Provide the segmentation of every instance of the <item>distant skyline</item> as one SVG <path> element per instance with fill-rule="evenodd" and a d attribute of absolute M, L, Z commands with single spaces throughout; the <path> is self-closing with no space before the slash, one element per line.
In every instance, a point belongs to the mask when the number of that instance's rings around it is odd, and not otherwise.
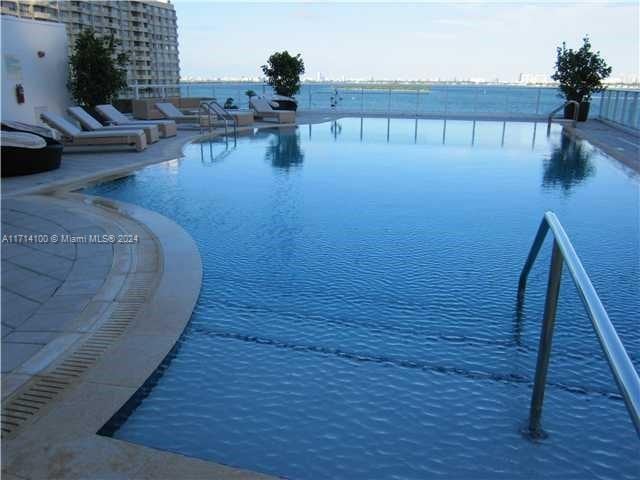
<path fill-rule="evenodd" d="M 175 0 L 179 34 L 182 77 L 261 77 L 260 67 L 272 52 L 287 49 L 291 54 L 301 53 L 306 65 L 306 77 L 378 79 L 474 79 L 516 81 L 521 74 L 550 75 L 553 68 L 556 47 L 565 40 L 569 47 L 580 47 L 584 34 L 589 34 L 595 49 L 600 51 L 613 68 L 612 77 L 639 75 L 639 24 L 640 8 L 637 2 L 466 2 L 406 4 L 362 3 L 231 3 L 185 0 Z"/>

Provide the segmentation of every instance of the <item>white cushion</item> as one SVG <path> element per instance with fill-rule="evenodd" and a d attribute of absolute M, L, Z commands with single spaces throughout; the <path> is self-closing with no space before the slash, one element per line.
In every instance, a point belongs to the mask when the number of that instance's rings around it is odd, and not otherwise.
<path fill-rule="evenodd" d="M 0 142 L 2 146 L 23 148 L 32 149 L 39 149 L 47 147 L 46 140 L 39 136 L 29 133 L 23 132 L 1 131 L 0 134 Z"/>

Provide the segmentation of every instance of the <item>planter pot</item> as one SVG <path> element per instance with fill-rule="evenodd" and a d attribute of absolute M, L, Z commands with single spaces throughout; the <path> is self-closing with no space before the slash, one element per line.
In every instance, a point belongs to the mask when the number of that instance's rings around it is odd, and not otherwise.
<path fill-rule="evenodd" d="M 583 122 L 587 120 L 590 107 L 590 102 L 581 102 L 579 111 L 578 116 L 578 121 Z M 572 104 L 567 104 L 564 108 L 564 118 L 569 120 L 573 119 L 575 104 L 571 103 Z"/>

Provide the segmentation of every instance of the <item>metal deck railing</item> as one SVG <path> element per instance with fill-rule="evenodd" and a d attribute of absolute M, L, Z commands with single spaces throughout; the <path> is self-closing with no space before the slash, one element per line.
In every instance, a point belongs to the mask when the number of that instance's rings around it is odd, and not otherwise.
<path fill-rule="evenodd" d="M 540 225 L 527 259 L 520 276 L 518 291 L 518 301 L 523 302 L 527 278 L 549 230 L 553 233 L 554 239 L 541 334 L 538 352 L 535 380 L 530 409 L 529 428 L 530 433 L 535 436 L 542 432 L 540 422 L 544 397 L 545 386 L 551 348 L 563 264 L 565 263 L 581 298 L 619 389 L 624 399 L 629 414 L 638 434 L 640 435 L 640 379 L 607 313 L 558 218 L 551 212 L 546 212 Z"/>

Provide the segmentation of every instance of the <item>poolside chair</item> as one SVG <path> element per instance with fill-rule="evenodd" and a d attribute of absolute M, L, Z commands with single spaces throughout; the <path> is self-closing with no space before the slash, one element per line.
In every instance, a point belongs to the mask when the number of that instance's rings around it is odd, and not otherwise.
<path fill-rule="evenodd" d="M 145 149 L 147 145 L 144 131 L 140 129 L 100 131 L 92 132 L 84 132 L 75 125 L 61 116 L 50 112 L 45 112 L 41 114 L 42 120 L 48 125 L 57 130 L 62 134 L 64 144 L 70 146 L 97 146 L 120 145 L 133 146 L 137 151 L 141 151 Z"/>
<path fill-rule="evenodd" d="M 252 111 L 226 110 L 218 103 L 212 100 L 213 101 L 202 102 L 200 106 L 207 110 L 218 119 L 225 121 L 229 119 L 233 120 L 235 126 L 247 126 L 253 124 L 254 120 L 254 115 Z"/>
<path fill-rule="evenodd" d="M 137 120 L 128 118 L 113 106 L 109 104 L 105 104 L 96 106 L 96 111 L 106 120 L 111 123 L 119 126 L 136 127 L 146 125 L 154 125 L 158 126 L 161 138 L 175 136 L 177 133 L 177 127 L 175 122 L 171 120 Z"/>
<path fill-rule="evenodd" d="M 168 119 L 172 120 L 179 124 L 194 124 L 200 126 L 208 126 L 208 117 L 197 115 L 186 115 L 171 103 L 167 102 L 160 102 L 155 104 L 156 108 Z"/>
<path fill-rule="evenodd" d="M 75 106 L 77 107 L 69 107 L 67 110 L 71 117 L 78 121 L 83 128 L 90 131 L 115 131 L 130 130 L 135 127 L 129 126 L 104 126 L 81 107 Z M 157 125 L 136 125 L 135 128 L 144 130 L 146 137 L 147 144 L 156 143 L 159 139 L 159 129 Z"/>
<path fill-rule="evenodd" d="M 275 118 L 280 123 L 295 123 L 295 112 L 286 110 L 274 110 L 265 98 L 252 97 L 250 100 L 250 106 L 255 112 L 255 117 L 264 119 L 269 118 Z"/>

